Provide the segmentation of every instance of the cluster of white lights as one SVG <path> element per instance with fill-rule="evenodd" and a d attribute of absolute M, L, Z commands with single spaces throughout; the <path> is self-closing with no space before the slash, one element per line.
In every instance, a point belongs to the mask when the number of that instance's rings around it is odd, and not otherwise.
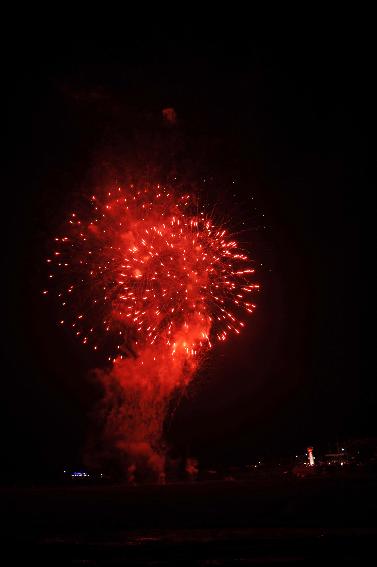
<path fill-rule="evenodd" d="M 89 477 L 90 475 L 84 472 L 73 472 L 71 475 L 71 477 Z"/>

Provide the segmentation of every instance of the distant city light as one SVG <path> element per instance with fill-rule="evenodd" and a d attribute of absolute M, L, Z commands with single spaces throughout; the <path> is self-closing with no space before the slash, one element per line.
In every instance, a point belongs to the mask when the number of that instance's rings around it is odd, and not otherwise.
<path fill-rule="evenodd" d="M 314 466 L 313 448 L 312 447 L 308 447 L 307 449 L 308 453 L 307 453 L 309 460 L 309 464 L 310 466 Z"/>
<path fill-rule="evenodd" d="M 73 472 L 72 474 L 71 472 L 71 477 L 88 477 L 91 476 L 87 473 L 83 472 Z"/>

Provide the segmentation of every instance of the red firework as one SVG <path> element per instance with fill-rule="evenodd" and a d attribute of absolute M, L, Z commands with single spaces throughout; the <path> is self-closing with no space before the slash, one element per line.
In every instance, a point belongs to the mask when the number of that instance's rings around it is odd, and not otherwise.
<path fill-rule="evenodd" d="M 194 197 L 188 194 L 177 196 L 173 190 L 156 186 L 140 190 L 131 185 L 127 190 L 120 187 L 107 193 L 105 198 L 94 195 L 90 198 L 88 210 L 81 214 L 72 212 L 62 233 L 55 238 L 56 247 L 48 262 L 51 269 L 48 277 L 59 282 L 52 292 L 57 295 L 62 312 L 59 324 L 69 326 L 82 342 L 95 350 L 103 350 L 110 361 L 126 357 L 149 345 L 160 346 L 173 357 L 181 355 L 188 359 L 195 359 L 209 347 L 213 338 L 223 342 L 232 333 L 239 334 L 244 324 L 242 318 L 245 313 L 252 313 L 255 306 L 250 299 L 251 293 L 260 287 L 252 281 L 254 271 L 247 256 L 226 229 L 216 226 L 205 212 L 198 212 Z"/>

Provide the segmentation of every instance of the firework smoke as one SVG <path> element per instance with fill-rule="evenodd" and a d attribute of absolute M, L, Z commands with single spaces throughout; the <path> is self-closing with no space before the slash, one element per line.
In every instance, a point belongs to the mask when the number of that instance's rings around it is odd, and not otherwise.
<path fill-rule="evenodd" d="M 164 469 L 163 424 L 173 395 L 189 383 L 214 340 L 223 341 L 232 333 L 239 334 L 244 324 L 243 315 L 255 309 L 249 295 L 259 287 L 251 281 L 254 272 L 247 257 L 224 228 L 217 227 L 191 194 L 177 195 L 173 189 L 157 186 L 139 188 L 131 185 L 126 188 L 116 187 L 102 195 L 92 195 L 79 212 L 72 212 L 62 233 L 56 237 L 54 253 L 47 261 L 50 266 L 50 279 L 59 283 L 54 289 L 62 312 L 59 324 L 68 326 L 85 346 L 106 356 L 108 368 L 97 373 L 105 387 L 107 415 L 105 439 L 128 458 L 128 478 L 133 481 L 136 469 L 144 467 L 154 470 L 161 480 Z"/>

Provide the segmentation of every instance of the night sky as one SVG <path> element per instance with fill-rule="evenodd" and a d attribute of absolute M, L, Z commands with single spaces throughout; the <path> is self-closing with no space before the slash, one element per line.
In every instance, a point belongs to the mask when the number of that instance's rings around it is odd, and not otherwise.
<path fill-rule="evenodd" d="M 51 474 L 77 463 L 94 419 L 92 414 L 100 388 L 90 376 L 93 360 L 73 338 L 56 327 L 54 309 L 40 295 L 46 284 L 44 262 L 52 234 L 83 187 L 113 161 L 128 159 L 142 164 L 141 147 L 148 157 L 153 149 L 181 173 L 196 179 L 209 202 L 235 212 L 235 224 L 248 226 L 245 244 L 261 266 L 258 275 L 262 290 L 257 300 L 257 308 L 242 336 L 214 350 L 167 427 L 167 437 L 175 450 L 197 455 L 202 463 L 247 463 L 259 456 L 298 453 L 311 443 L 320 450 L 348 437 L 377 436 L 375 377 L 362 373 L 360 345 L 361 303 L 364 294 L 360 262 L 360 230 L 362 205 L 367 193 L 366 164 L 369 153 L 367 120 L 371 104 L 364 54 L 339 41 L 318 44 L 310 42 L 290 47 L 279 44 L 259 50 L 246 43 L 207 42 L 135 41 L 102 44 L 91 42 L 20 46 L 7 64 L 8 96 L 6 117 L 7 177 L 2 194 L 3 246 L 4 301 L 2 395 L 2 454 L 6 470 Z M 161 110 L 173 106 L 179 116 L 177 125 L 170 129 L 163 123 Z"/>

